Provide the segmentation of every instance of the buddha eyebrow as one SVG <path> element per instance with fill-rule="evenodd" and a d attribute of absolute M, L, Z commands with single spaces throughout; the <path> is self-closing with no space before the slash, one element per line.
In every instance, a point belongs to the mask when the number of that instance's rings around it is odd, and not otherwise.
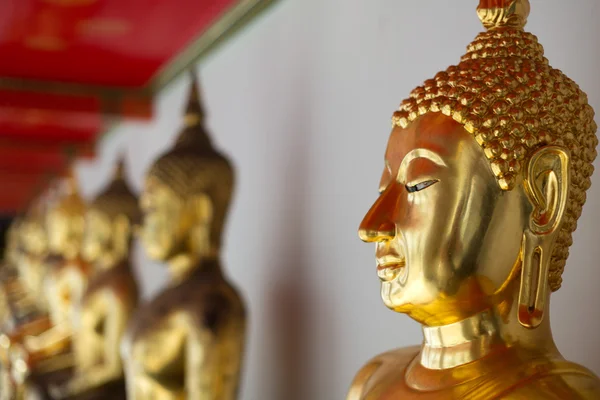
<path fill-rule="evenodd" d="M 406 183 L 406 174 L 408 166 L 412 161 L 418 158 L 425 158 L 431 161 L 437 165 L 441 167 L 446 167 L 447 165 L 438 154 L 428 149 L 420 148 L 416 148 L 418 149 L 411 150 L 404 158 L 398 170 L 397 181 L 401 183 Z"/>

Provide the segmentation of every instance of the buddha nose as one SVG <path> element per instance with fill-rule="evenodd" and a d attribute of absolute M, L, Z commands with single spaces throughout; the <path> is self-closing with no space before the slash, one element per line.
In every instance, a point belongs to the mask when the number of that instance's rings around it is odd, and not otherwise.
<path fill-rule="evenodd" d="M 359 227 L 358 233 L 361 240 L 365 242 L 379 242 L 392 240 L 396 233 L 395 218 L 398 196 L 398 184 L 390 184 L 378 198 L 363 219 Z"/>

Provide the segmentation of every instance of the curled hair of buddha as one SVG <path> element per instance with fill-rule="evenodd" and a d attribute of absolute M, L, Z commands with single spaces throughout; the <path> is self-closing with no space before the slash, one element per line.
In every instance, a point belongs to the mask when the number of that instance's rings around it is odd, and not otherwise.
<path fill-rule="evenodd" d="M 141 210 L 140 210 L 137 197 L 131 189 L 126 180 L 125 173 L 125 163 L 122 157 L 118 162 L 111 181 L 90 204 L 90 209 L 97 211 L 105 215 L 111 219 L 113 219 L 120 215 L 124 215 L 133 225 L 141 223 Z"/>
<path fill-rule="evenodd" d="M 177 138 L 173 148 L 162 155 L 153 163 L 148 173 L 148 178 L 154 178 L 171 189 L 174 193 L 184 201 L 196 195 L 204 194 L 210 199 L 213 209 L 213 216 L 210 239 L 212 244 L 220 247 L 221 241 L 221 235 L 232 194 L 234 179 L 234 170 L 228 159 L 213 147 L 212 143 L 204 126 L 204 119 L 205 115 L 200 101 L 197 81 L 192 74 L 192 84 L 185 116 L 185 126 Z"/>
<path fill-rule="evenodd" d="M 538 148 L 548 145 L 557 145 L 569 150 L 571 157 L 571 179 L 568 204 L 565 217 L 552 254 L 549 279 L 552 291 L 559 290 L 562 281 L 561 277 L 572 242 L 572 232 L 576 229 L 594 168 L 592 164 L 596 156 L 597 137 L 593 111 L 585 94 L 578 85 L 559 70 L 552 68 L 544 56 L 544 51 L 536 36 L 523 30 L 529 11 L 528 0 L 481 0 L 478 15 L 488 30 L 479 34 L 467 49 L 459 64 L 448 68 L 412 91 L 409 98 L 403 101 L 398 111 L 394 113 L 393 124 L 404 128 L 420 116 L 432 112 L 440 112 L 453 118 L 472 134 L 482 148 L 501 189 L 511 191 L 531 154 Z"/>

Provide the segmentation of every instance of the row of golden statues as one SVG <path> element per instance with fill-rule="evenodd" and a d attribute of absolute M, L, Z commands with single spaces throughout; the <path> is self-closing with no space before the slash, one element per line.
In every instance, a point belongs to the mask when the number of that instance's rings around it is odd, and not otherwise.
<path fill-rule="evenodd" d="M 378 198 L 359 226 L 360 239 L 376 244 L 377 272 L 385 305 L 396 312 L 405 313 L 423 326 L 424 341 L 420 346 L 388 352 L 374 358 L 360 370 L 351 385 L 347 400 L 430 399 L 600 399 L 600 380 L 588 369 L 564 359 L 553 342 L 548 315 L 550 293 L 560 288 L 562 274 L 592 175 L 597 143 L 595 117 L 586 96 L 572 80 L 550 66 L 536 37 L 524 31 L 530 8 L 528 0 L 481 0 L 477 12 L 486 29 L 471 44 L 458 65 L 450 67 L 414 90 L 395 113 Z M 36 204 L 12 228 L 1 275 L 0 308 L 1 326 L 0 349 L 1 399 L 24 399 L 34 393 L 49 399 L 236 399 L 244 348 L 245 310 L 238 292 L 225 279 L 218 259 L 235 174 L 228 160 L 214 148 L 203 126 L 204 116 L 194 82 L 185 117 L 185 126 L 172 149 L 156 160 L 149 169 L 139 201 L 126 183 L 123 165 L 119 165 L 109 185 L 89 205 L 84 203 L 72 178 Z M 170 284 L 150 302 L 138 304 L 138 290 L 131 271 L 130 252 L 134 232 L 138 232 L 148 255 L 169 265 Z"/>
<path fill-rule="evenodd" d="M 203 113 L 194 81 L 185 118 L 185 126 L 173 147 L 154 162 L 149 170 L 139 200 L 126 182 L 123 161 L 118 165 L 110 183 L 87 205 L 80 195 L 75 178 L 71 177 L 34 205 L 27 214 L 11 226 L 2 275 L 0 321 L 2 332 L 0 339 L 2 399 L 46 398 L 51 399 L 235 399 L 238 389 L 245 328 L 245 311 L 241 298 L 222 273 L 219 257 L 222 231 L 233 187 L 233 170 L 227 159 L 213 147 L 203 125 Z M 169 265 L 170 281 L 166 288 L 149 302 L 140 305 L 137 285 L 132 272 L 130 252 L 136 230 L 150 256 Z"/>

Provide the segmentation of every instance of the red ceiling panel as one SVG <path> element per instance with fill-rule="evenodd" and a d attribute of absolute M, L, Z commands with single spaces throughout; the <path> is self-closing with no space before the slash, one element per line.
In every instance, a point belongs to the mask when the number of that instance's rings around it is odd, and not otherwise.
<path fill-rule="evenodd" d="M 0 163 L 0 212 L 15 207 L 34 194 L 52 173 L 65 170 L 74 153 L 91 157 L 97 138 L 117 119 L 151 119 L 154 97 L 162 87 L 276 0 L 9 0 L 0 2 Z"/>

